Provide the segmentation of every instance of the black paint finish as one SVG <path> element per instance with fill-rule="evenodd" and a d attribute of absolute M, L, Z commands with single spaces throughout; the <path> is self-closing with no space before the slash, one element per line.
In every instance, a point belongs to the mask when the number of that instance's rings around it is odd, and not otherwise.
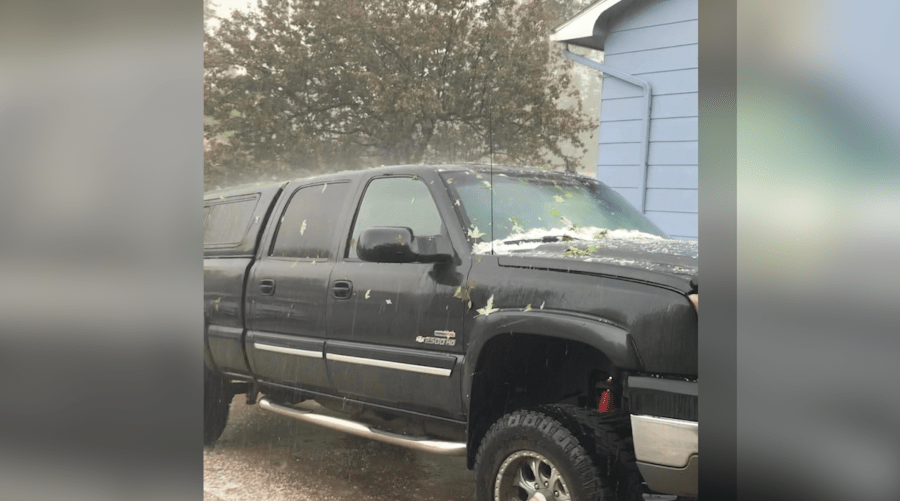
<path fill-rule="evenodd" d="M 260 225 L 255 223 L 232 255 L 220 248 L 208 249 L 205 261 L 208 364 L 232 373 L 255 378 L 265 388 L 288 390 L 311 398 L 349 402 L 384 419 L 413 420 L 420 431 L 433 423 L 468 423 L 471 429 L 473 384 L 493 384 L 474 375 L 496 361 L 489 359 L 495 340 L 550 338 L 595 354 L 578 360 L 604 360 L 613 373 L 697 380 L 697 313 L 686 296 L 697 291 L 697 246 L 660 238 L 647 243 L 611 238 L 602 242 L 550 241 L 528 250 L 500 255 L 472 254 L 473 227 L 453 185 L 453 178 L 490 179 L 487 168 L 406 166 L 338 174 L 280 185 L 229 191 L 227 197 L 259 193 Z M 696 420 L 696 394 L 641 383 L 634 378 L 629 401 L 644 409 L 656 409 Z M 398 258 L 379 262 L 379 252 L 356 257 L 356 238 L 383 243 L 389 228 L 411 228 L 399 233 Z M 540 183 L 572 183 L 571 178 L 542 171 Z M 516 169 L 494 169 L 494 176 L 522 177 L 532 174 Z M 586 378 L 569 386 L 588 389 L 592 383 L 580 366 L 570 372 Z M 305 195 L 304 207 L 288 207 L 290 200 L 298 200 Z M 207 198 L 222 201 L 220 193 Z M 441 256 L 422 260 L 416 256 Z"/>

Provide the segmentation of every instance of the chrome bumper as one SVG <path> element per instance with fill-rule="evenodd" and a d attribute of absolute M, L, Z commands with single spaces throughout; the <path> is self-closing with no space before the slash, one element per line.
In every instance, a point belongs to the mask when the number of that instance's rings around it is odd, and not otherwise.
<path fill-rule="evenodd" d="M 638 467 L 649 488 L 658 492 L 691 497 L 697 496 L 698 440 L 698 422 L 641 415 L 631 415 L 631 422 L 635 453 Z"/>

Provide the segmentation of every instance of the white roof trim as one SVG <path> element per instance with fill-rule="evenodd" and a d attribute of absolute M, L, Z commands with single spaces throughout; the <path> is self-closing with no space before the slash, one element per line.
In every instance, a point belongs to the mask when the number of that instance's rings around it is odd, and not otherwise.
<path fill-rule="evenodd" d="M 602 13 L 618 3 L 622 0 L 599 0 L 555 29 L 550 35 L 550 41 L 563 42 L 593 37 L 594 32 L 594 25 Z"/>

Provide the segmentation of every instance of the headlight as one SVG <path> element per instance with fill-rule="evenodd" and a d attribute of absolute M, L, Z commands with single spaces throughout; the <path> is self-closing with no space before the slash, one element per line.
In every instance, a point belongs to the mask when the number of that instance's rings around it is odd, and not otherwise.
<path fill-rule="evenodd" d="M 699 314 L 699 296 L 697 293 L 693 294 L 688 295 L 688 298 L 694 307 L 698 314 Z"/>

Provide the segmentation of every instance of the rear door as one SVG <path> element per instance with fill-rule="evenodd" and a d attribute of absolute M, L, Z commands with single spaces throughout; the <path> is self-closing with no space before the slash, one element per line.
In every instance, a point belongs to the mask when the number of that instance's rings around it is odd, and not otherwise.
<path fill-rule="evenodd" d="M 451 418 L 462 419 L 461 370 L 465 349 L 461 339 L 463 318 L 467 304 L 453 295 L 464 280 L 469 261 L 467 255 L 448 264 L 400 263 L 372 263 L 358 259 L 355 250 L 356 239 L 364 229 L 376 226 L 401 226 L 411 228 L 415 237 L 449 234 L 429 186 L 429 180 L 441 186 L 440 181 L 415 175 L 375 177 L 367 182 L 342 257 L 334 266 L 328 300 L 328 321 L 329 339 L 326 348 L 328 364 L 336 390 L 346 397 L 396 408 Z"/>
<path fill-rule="evenodd" d="M 253 267 L 247 284 L 248 332 L 245 346 L 251 368 L 256 378 L 299 388 L 328 393 L 332 391 L 324 360 L 326 300 L 329 288 L 329 280 L 340 238 L 336 228 L 344 225 L 345 206 L 352 187 L 349 181 L 293 185 L 286 191 L 285 202 L 280 206 L 266 237 L 260 258 Z"/>
<path fill-rule="evenodd" d="M 281 185 L 271 185 L 254 192 L 233 192 L 217 196 L 211 195 L 204 200 L 204 311 L 206 334 L 206 361 L 221 371 L 232 374 L 247 375 L 250 371 L 246 363 L 243 346 L 245 330 L 243 305 L 246 274 L 255 254 L 259 235 L 275 199 L 281 193 Z"/>

